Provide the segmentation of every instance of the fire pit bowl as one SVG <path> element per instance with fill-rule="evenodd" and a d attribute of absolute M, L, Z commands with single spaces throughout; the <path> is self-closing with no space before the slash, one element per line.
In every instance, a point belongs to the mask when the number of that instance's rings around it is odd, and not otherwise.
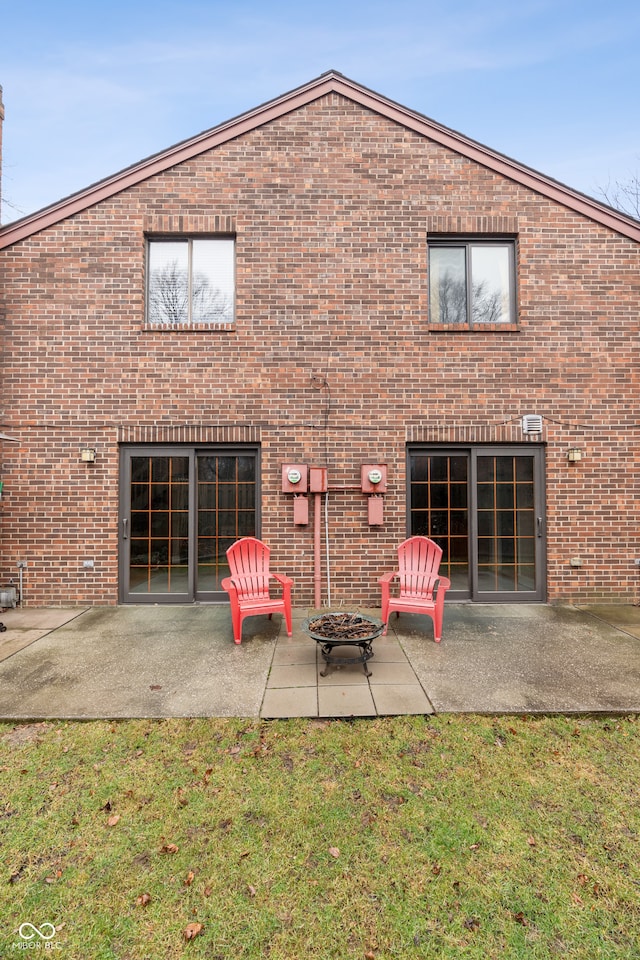
<path fill-rule="evenodd" d="M 366 677 L 372 676 L 367 666 L 367 661 L 373 657 L 372 641 L 381 635 L 385 626 L 381 620 L 361 614 L 340 611 L 314 615 L 302 623 L 302 629 L 319 644 L 322 656 L 326 665 L 320 675 L 326 678 L 330 664 L 342 665 L 362 663 Z M 357 656 L 347 657 L 334 655 L 334 648 L 343 646 L 358 647 L 360 652 Z"/>

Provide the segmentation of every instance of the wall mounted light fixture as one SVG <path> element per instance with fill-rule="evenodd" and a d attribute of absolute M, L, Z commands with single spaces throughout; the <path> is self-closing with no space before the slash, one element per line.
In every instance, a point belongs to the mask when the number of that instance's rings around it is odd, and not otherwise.
<path fill-rule="evenodd" d="M 84 447 L 80 451 L 80 458 L 82 462 L 89 463 L 94 463 L 96 459 L 96 452 L 95 448 Z"/>
<path fill-rule="evenodd" d="M 570 462 L 579 462 L 582 458 L 582 451 L 578 448 L 570 448 L 567 452 L 567 460 Z"/>

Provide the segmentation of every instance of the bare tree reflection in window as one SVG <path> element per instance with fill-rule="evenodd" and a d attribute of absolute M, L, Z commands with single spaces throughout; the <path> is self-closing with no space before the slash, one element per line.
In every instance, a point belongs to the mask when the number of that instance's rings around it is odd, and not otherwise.
<path fill-rule="evenodd" d="M 231 322 L 233 318 L 233 308 L 231 298 L 220 289 L 212 286 L 207 276 L 201 273 L 194 275 L 191 290 L 191 317 L 189 317 L 189 285 L 187 271 L 181 268 L 175 260 L 162 268 L 151 273 L 149 287 L 149 322 L 160 324 L 212 323 Z"/>
<path fill-rule="evenodd" d="M 209 239 L 187 239 L 149 241 L 149 273 L 147 315 L 149 324 L 173 326 L 189 324 L 217 324 L 234 322 L 234 242 L 232 238 Z"/>
<path fill-rule="evenodd" d="M 220 289 L 212 286 L 206 275 L 198 273 L 193 276 L 191 301 L 192 309 L 192 323 L 199 323 L 209 322 L 214 323 L 233 322 L 233 304 L 231 298 Z"/>
<path fill-rule="evenodd" d="M 447 325 L 476 324 L 480 325 L 512 322 L 514 314 L 512 266 L 514 247 L 512 242 L 470 241 L 434 243 L 429 247 L 430 316 L 432 322 Z"/>
<path fill-rule="evenodd" d="M 474 244 L 471 248 L 472 298 L 472 322 L 477 323 L 500 323 L 509 322 L 510 318 L 509 300 L 510 296 L 510 247 L 506 245 L 488 244 L 490 245 Z"/>
<path fill-rule="evenodd" d="M 472 304 L 472 309 L 473 321 L 477 323 L 497 323 L 503 321 L 504 306 L 503 305 L 503 291 L 499 289 L 495 289 L 491 290 L 485 280 L 473 285 Z"/>
<path fill-rule="evenodd" d="M 462 281 L 456 280 L 452 274 L 446 271 L 437 285 L 438 307 L 438 321 L 444 324 L 451 324 L 466 323 L 467 315 L 466 284 Z"/>
<path fill-rule="evenodd" d="M 463 247 L 434 246 L 430 250 L 430 257 L 431 314 L 434 321 L 445 324 L 458 324 L 467 322 L 467 300 L 465 251 Z"/>
<path fill-rule="evenodd" d="M 157 324 L 184 324 L 188 322 L 188 276 L 187 271 L 179 266 L 177 261 L 173 261 L 162 268 L 151 272 L 149 284 L 149 322 Z"/>

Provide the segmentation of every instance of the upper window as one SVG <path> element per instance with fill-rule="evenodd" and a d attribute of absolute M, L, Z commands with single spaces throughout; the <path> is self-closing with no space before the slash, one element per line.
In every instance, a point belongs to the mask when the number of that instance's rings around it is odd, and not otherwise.
<path fill-rule="evenodd" d="M 227 237 L 201 239 L 185 238 L 153 239 L 148 242 L 148 271 L 147 320 L 150 325 L 176 326 L 232 324 L 234 317 L 234 239 Z"/>
<path fill-rule="evenodd" d="M 460 325 L 470 328 L 491 324 L 508 324 L 516 322 L 514 283 L 514 242 L 509 240 L 491 241 L 479 239 L 457 240 L 435 240 L 429 242 L 429 302 L 431 323 L 446 325 Z"/>

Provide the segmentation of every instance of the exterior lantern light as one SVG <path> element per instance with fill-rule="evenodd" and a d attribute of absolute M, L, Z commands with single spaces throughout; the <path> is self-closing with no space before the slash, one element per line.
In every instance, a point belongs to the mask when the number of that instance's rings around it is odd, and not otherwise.
<path fill-rule="evenodd" d="M 582 458 L 582 451 L 578 448 L 570 448 L 567 452 L 567 460 L 570 462 L 579 462 Z"/>
<path fill-rule="evenodd" d="M 95 448 L 84 447 L 80 451 L 80 458 L 82 462 L 89 463 L 94 463 L 96 459 L 96 452 Z"/>

